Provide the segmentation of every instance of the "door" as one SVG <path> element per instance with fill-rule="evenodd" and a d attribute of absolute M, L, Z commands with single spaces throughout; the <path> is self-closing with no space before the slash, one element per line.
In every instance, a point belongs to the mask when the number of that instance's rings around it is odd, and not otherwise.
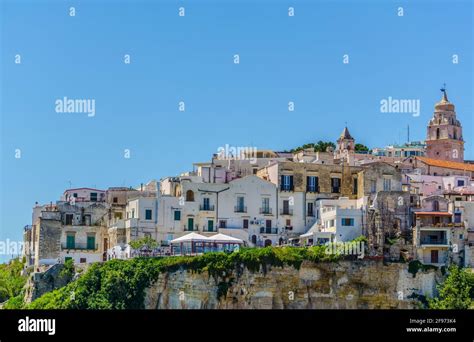
<path fill-rule="evenodd" d="M 438 250 L 431 250 L 431 263 L 438 263 Z"/>
<path fill-rule="evenodd" d="M 188 230 L 191 231 L 194 229 L 194 219 L 192 218 L 188 218 Z"/>
<path fill-rule="evenodd" d="M 208 231 L 211 232 L 214 230 L 213 225 L 213 220 L 208 220 Z"/>

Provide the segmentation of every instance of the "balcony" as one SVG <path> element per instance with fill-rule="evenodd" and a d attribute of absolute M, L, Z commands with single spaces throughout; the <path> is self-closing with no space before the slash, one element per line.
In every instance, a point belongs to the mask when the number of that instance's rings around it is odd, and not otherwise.
<path fill-rule="evenodd" d="M 239 213 L 246 213 L 247 211 L 247 207 L 245 206 L 235 206 L 234 208 L 234 212 Z"/>
<path fill-rule="evenodd" d="M 423 238 L 425 239 L 421 239 L 420 242 L 421 245 L 448 245 L 448 243 L 446 239 L 441 240 L 435 239 Z"/>
<path fill-rule="evenodd" d="M 446 232 L 440 231 L 433 231 L 425 232 L 427 231 L 422 231 L 420 235 L 420 245 L 447 246 L 448 246 L 448 241 Z"/>
<path fill-rule="evenodd" d="M 287 185 L 283 185 L 283 183 L 280 187 L 280 190 L 283 191 L 294 191 L 294 186 Z"/>
<path fill-rule="evenodd" d="M 307 190 L 305 191 L 312 193 L 318 193 L 320 192 L 319 187 L 318 185 L 314 186 L 307 186 Z"/>
<path fill-rule="evenodd" d="M 212 228 L 210 229 L 207 227 L 203 227 L 203 230 L 201 231 L 206 232 L 217 232 L 217 227 Z"/>
<path fill-rule="evenodd" d="M 271 228 L 261 227 L 260 229 L 260 233 L 263 234 L 278 234 L 278 228 Z"/>
<path fill-rule="evenodd" d="M 206 205 L 202 204 L 204 205 L 200 205 L 200 211 L 212 211 L 216 210 L 213 208 L 215 208 L 214 205 Z"/>
<path fill-rule="evenodd" d="M 271 215 L 272 213 L 272 208 L 267 207 L 264 207 L 260 208 L 260 214 L 264 214 Z"/>
<path fill-rule="evenodd" d="M 307 215 L 309 217 L 315 217 L 315 213 L 313 212 L 308 212 Z"/>
<path fill-rule="evenodd" d="M 198 231 L 198 226 L 196 225 L 193 227 L 189 227 L 189 228 L 186 226 L 183 227 L 183 230 L 186 231 L 192 232 L 193 231 Z"/>
<path fill-rule="evenodd" d="M 293 209 L 290 209 L 284 208 L 280 210 L 280 215 L 285 215 L 292 216 L 293 214 Z"/>
<path fill-rule="evenodd" d="M 62 243 L 61 245 L 61 249 L 64 250 L 71 250 L 90 251 L 94 251 L 98 250 L 98 244 L 91 244 L 93 245 L 86 243 L 77 243 L 77 242 L 73 244 Z"/>

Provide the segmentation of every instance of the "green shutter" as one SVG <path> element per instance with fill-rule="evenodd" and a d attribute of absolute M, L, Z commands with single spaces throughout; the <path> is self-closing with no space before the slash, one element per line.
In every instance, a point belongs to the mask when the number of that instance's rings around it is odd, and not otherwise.
<path fill-rule="evenodd" d="M 192 231 L 194 228 L 194 219 L 192 218 L 188 218 L 188 230 Z"/>
<path fill-rule="evenodd" d="M 181 219 L 181 211 L 177 210 L 178 211 L 174 211 L 174 220 L 176 221 L 180 221 Z"/>
<path fill-rule="evenodd" d="M 91 250 L 95 249 L 95 237 L 93 236 L 88 236 L 87 239 L 87 249 Z"/>
<path fill-rule="evenodd" d="M 208 220 L 208 231 L 213 231 L 213 220 Z"/>
<path fill-rule="evenodd" d="M 69 249 L 74 249 L 75 247 L 75 239 L 74 235 L 68 235 L 67 238 L 66 247 Z"/>

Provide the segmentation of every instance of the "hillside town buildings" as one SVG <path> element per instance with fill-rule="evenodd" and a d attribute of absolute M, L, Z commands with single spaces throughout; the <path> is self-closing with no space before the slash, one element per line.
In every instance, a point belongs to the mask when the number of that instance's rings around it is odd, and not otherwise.
<path fill-rule="evenodd" d="M 214 248 L 217 240 L 224 245 L 243 245 L 255 248 L 290 244 L 297 246 L 321 245 L 330 242 L 349 242 L 361 236 L 367 237 L 367 257 L 379 257 L 389 260 L 416 259 L 426 264 L 445 265 L 452 263 L 474 267 L 474 165 L 464 161 L 464 145 L 461 122 L 457 119 L 454 105 L 448 101 L 444 88 L 441 101 L 435 105 L 433 117 L 428 123 L 426 141 L 396 145 L 365 151 L 356 150 L 356 140 L 345 126 L 334 148 L 330 147 L 324 152 L 306 148 L 293 153 L 224 146 L 207 162 L 194 163 L 192 171 L 150 182 L 134 188 L 112 187 L 103 190 L 88 188 L 67 189 L 56 203 L 34 206 L 32 224 L 24 228 L 24 254 L 29 264 L 38 268 L 71 259 L 76 263 L 99 262 L 115 258 L 131 258 L 137 253 L 131 246 L 132 241 L 149 237 L 158 244 L 150 255 L 170 255 L 181 241 L 192 241 L 187 237 L 198 236 L 201 247 Z"/>

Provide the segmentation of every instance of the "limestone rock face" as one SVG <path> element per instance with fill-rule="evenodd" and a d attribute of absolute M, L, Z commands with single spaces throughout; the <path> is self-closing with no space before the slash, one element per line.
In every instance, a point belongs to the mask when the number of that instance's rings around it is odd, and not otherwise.
<path fill-rule="evenodd" d="M 227 275 L 218 279 L 210 276 L 207 272 L 197 273 L 182 270 L 177 272 L 161 274 L 157 281 L 146 290 L 145 305 L 146 309 L 379 309 L 403 309 L 416 308 L 419 304 L 412 294 L 433 296 L 437 280 L 442 277 L 439 271 L 418 272 L 415 277 L 408 272 L 408 264 L 396 263 L 384 265 L 382 261 L 363 260 L 361 261 L 343 261 L 336 263 L 320 263 L 304 262 L 299 270 L 292 267 L 273 267 L 265 272 L 251 272 L 245 268 L 241 274 L 234 271 Z"/>

